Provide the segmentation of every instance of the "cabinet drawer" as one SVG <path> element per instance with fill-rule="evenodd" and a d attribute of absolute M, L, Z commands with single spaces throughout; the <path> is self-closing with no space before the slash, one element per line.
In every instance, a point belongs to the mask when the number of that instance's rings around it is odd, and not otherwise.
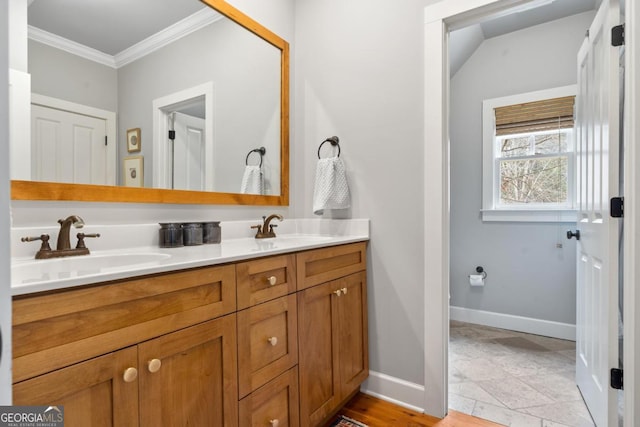
<path fill-rule="evenodd" d="M 357 243 L 313 250 L 302 252 L 297 254 L 297 277 L 298 289 L 303 289 L 336 279 L 366 269 L 366 242 Z"/>
<path fill-rule="evenodd" d="M 297 363 L 298 352 L 297 333 L 297 314 L 296 295 L 292 294 L 238 312 L 238 362 L 239 396 L 244 397 L 252 391 L 263 385 Z"/>
<path fill-rule="evenodd" d="M 295 292 L 296 288 L 295 263 L 295 255 L 286 255 L 253 260 L 246 262 L 238 263 L 236 267 L 238 309 L 242 309 Z"/>
<path fill-rule="evenodd" d="M 19 381 L 149 339 L 235 311 L 235 269 L 233 265 L 203 268 L 120 281 L 48 294 L 15 298 L 13 304 L 13 382 Z"/>
<path fill-rule="evenodd" d="M 269 427 L 273 426 L 286 427 L 299 427 L 298 392 L 298 372 L 297 367 L 294 367 L 240 401 L 239 418 L 239 425 L 245 427 Z"/>

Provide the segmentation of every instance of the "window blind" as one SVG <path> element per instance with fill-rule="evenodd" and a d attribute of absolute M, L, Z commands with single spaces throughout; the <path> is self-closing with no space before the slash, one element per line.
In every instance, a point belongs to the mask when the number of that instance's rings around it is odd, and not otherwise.
<path fill-rule="evenodd" d="M 573 116 L 575 96 L 562 97 L 494 108 L 495 115 L 496 131 L 496 136 L 511 134 L 527 133 L 554 129 L 571 128 L 575 125 Z"/>

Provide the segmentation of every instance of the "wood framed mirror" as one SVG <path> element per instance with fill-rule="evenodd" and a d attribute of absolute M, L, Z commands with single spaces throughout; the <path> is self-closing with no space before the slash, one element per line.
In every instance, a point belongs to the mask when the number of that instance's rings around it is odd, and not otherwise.
<path fill-rule="evenodd" d="M 239 26 L 246 32 L 276 49 L 279 54 L 279 85 L 276 89 L 279 94 L 279 103 L 276 99 L 277 108 L 273 108 L 272 122 L 268 128 L 270 136 L 276 139 L 276 149 L 267 150 L 267 154 L 273 157 L 274 173 L 279 175 L 273 181 L 277 183 L 270 194 L 245 194 L 227 189 L 219 191 L 214 187 L 208 187 L 214 191 L 204 191 L 188 189 L 178 189 L 165 183 L 164 188 L 144 187 L 135 187 L 57 182 L 46 180 L 13 179 L 11 183 L 11 196 L 13 200 L 33 200 L 144 203 L 200 204 L 252 205 L 288 205 L 289 201 L 289 46 L 286 41 L 256 21 L 222 0 L 202 0 L 200 1 Z M 120 186 L 123 182 L 123 160 L 132 154 L 142 155 L 156 143 L 156 125 L 143 127 L 135 123 L 126 122 L 123 113 L 118 112 L 117 131 L 116 181 Z M 235 147 L 233 161 L 224 158 L 221 163 L 241 163 L 242 168 L 249 164 L 247 149 L 264 145 L 258 136 L 253 135 L 249 143 L 248 147 Z M 236 171 L 233 177 L 218 177 L 217 182 L 222 183 L 228 180 L 239 191 L 242 178 Z M 140 135 L 140 126 L 143 133 L 135 139 L 140 141 L 134 152 L 126 147 L 137 141 L 127 139 L 131 129 L 138 129 L 136 135 Z M 148 154 L 152 158 L 144 167 L 145 175 L 152 166 L 157 169 L 158 161 Z M 219 83 L 214 89 L 218 94 L 229 85 Z M 219 126 L 215 124 L 214 129 L 217 138 L 224 136 Z M 248 127 L 249 123 L 236 123 L 236 131 Z M 148 174 L 144 180 L 145 184 L 156 180 L 156 171 L 150 180 Z M 247 89 L 250 95 L 256 97 L 260 95 L 260 91 Z M 245 102 L 242 110 L 250 110 L 254 103 Z M 227 139 L 233 140 L 234 134 L 233 129 L 226 133 Z M 225 118 L 225 122 L 235 122 L 233 118 Z M 253 156 L 250 162 L 258 162 Z M 151 116 L 151 105 L 149 105 L 149 116 Z"/>

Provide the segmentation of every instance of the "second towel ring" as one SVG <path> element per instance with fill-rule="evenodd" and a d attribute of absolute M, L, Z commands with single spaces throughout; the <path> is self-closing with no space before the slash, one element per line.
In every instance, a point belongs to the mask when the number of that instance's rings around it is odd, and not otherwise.
<path fill-rule="evenodd" d="M 329 142 L 333 146 L 337 146 L 338 148 L 338 153 L 337 157 L 339 157 L 341 152 L 340 148 L 339 139 L 337 136 L 333 136 L 324 140 L 320 145 L 318 149 L 318 159 L 320 159 L 320 153 L 321 147 L 325 144 L 323 143 Z"/>
<path fill-rule="evenodd" d="M 247 155 L 245 161 L 245 165 L 248 166 L 248 160 L 250 155 L 255 152 L 260 154 L 260 162 L 259 166 L 261 167 L 263 162 L 263 156 L 265 155 L 266 151 L 265 147 L 261 147 L 251 150 Z"/>

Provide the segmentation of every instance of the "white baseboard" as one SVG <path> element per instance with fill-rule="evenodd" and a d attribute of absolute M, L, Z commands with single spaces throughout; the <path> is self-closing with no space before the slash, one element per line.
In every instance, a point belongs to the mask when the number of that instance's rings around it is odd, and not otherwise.
<path fill-rule="evenodd" d="M 361 385 L 361 391 L 364 393 L 395 404 L 418 412 L 423 413 L 424 395 L 424 386 L 394 377 L 370 370 L 368 379 Z"/>
<path fill-rule="evenodd" d="M 575 341 L 576 337 L 576 325 L 525 317 L 505 314 L 472 309 L 460 307 L 450 306 L 450 319 L 453 320 L 471 323 L 511 330 L 562 339 Z"/>

